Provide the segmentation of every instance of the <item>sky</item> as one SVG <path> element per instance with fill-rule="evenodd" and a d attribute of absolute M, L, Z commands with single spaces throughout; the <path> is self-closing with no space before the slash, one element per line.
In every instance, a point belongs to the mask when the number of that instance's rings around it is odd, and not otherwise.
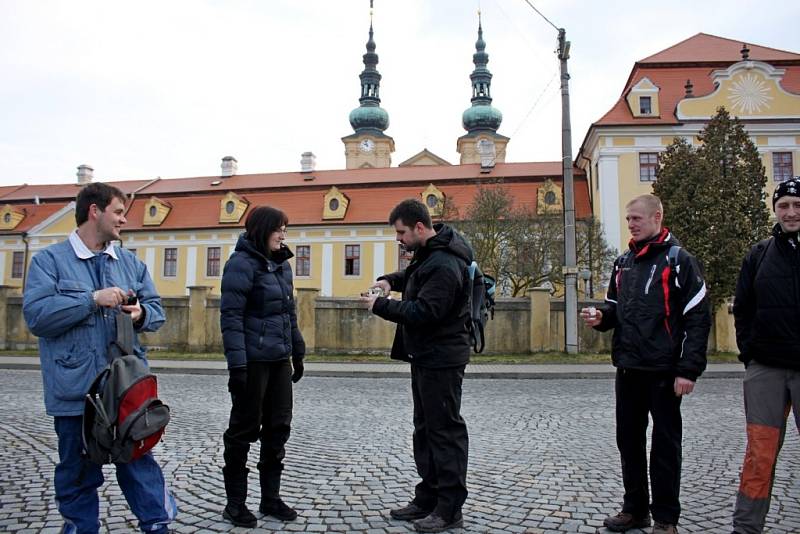
<path fill-rule="evenodd" d="M 230 155 L 238 160 L 239 174 L 299 171 L 301 152 L 313 151 L 319 169 L 341 169 L 346 165 L 341 138 L 353 132 L 347 116 L 357 105 L 370 17 L 369 0 L 185 0 L 124 2 L 103 0 L 0 0 L 0 185 L 74 183 L 77 165 L 91 164 L 96 181 L 219 175 L 221 158 Z M 373 19 L 381 79 L 381 106 L 389 113 L 390 126 L 385 133 L 395 138 L 394 166 L 425 148 L 453 163 L 459 163 L 455 140 L 464 133 L 460 116 L 470 105 L 472 63 L 480 8 L 492 79 L 493 104 L 505 117 L 498 132 L 510 138 L 506 161 L 555 161 L 561 159 L 561 106 L 555 29 L 522 0 L 375 0 Z M 600 0 L 528 0 L 556 26 L 565 28 L 572 47 L 569 64 L 573 157 L 590 126 L 615 104 L 635 62 L 701 32 L 800 53 L 800 2 L 793 0 L 675 0 L 656 2 Z"/>

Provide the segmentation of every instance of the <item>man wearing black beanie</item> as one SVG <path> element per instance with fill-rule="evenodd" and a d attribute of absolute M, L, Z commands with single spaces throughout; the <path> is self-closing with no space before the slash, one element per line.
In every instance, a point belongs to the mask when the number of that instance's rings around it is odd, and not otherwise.
<path fill-rule="evenodd" d="M 800 227 L 800 179 L 795 178 L 781 183 L 777 186 L 772 198 L 777 223 L 773 228 L 771 237 L 756 244 L 745 257 L 738 280 L 733 308 L 739 357 L 745 363 L 744 394 L 747 434 L 747 446 L 733 520 L 734 534 L 753 534 L 762 533 L 769 508 L 777 456 L 782 444 L 790 406 L 800 429 L 800 333 L 796 327 L 800 322 L 800 248 L 798 242 Z"/>

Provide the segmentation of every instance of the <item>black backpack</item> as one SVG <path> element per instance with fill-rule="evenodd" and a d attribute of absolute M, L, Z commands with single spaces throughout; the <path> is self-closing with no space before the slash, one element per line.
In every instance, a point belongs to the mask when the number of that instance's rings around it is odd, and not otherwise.
<path fill-rule="evenodd" d="M 131 316 L 121 312 L 117 317 L 117 340 L 110 345 L 110 363 L 97 375 L 85 397 L 82 432 L 85 452 L 89 460 L 97 464 L 120 463 L 129 463 L 143 456 L 159 442 L 170 419 L 170 409 L 157 398 L 157 379 L 150 371 L 145 361 L 132 353 L 134 335 Z"/>
<path fill-rule="evenodd" d="M 482 272 L 474 260 L 468 267 L 470 285 L 469 296 L 470 318 L 468 324 L 468 328 L 473 349 L 477 354 L 485 349 L 485 325 L 488 320 L 494 318 L 494 310 L 495 302 L 494 298 L 496 282 L 494 278 Z"/>

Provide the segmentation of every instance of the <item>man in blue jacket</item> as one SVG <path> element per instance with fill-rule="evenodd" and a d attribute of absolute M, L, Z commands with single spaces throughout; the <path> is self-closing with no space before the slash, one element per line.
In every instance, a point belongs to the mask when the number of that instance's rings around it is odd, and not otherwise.
<path fill-rule="evenodd" d="M 24 291 L 23 312 L 30 331 L 38 337 L 46 412 L 53 417 L 58 441 L 59 462 L 55 469 L 55 495 L 59 510 L 64 519 L 63 534 L 99 533 L 99 501 L 97 491 L 104 481 L 102 468 L 82 456 L 82 420 L 84 397 L 96 375 L 106 366 L 109 343 L 116 339 L 116 319 L 119 313 L 130 313 L 136 332 L 156 331 L 165 321 L 160 299 L 145 266 L 133 253 L 112 243 L 120 239 L 120 231 L 125 222 L 125 194 L 117 188 L 101 183 L 92 183 L 80 190 L 75 202 L 76 230 L 64 241 L 46 248 L 32 258 Z M 137 461 L 116 465 L 118 482 L 144 533 L 165 534 L 177 511 L 174 499 L 166 486 L 162 471 L 149 452 Z M 145 360 L 145 351 L 136 339 L 134 353 Z M 138 297 L 137 304 L 127 305 L 128 295 Z"/>
<path fill-rule="evenodd" d="M 407 506 L 390 511 L 391 518 L 408 521 L 415 520 L 414 527 L 419 532 L 438 532 L 463 526 L 462 506 L 467 496 L 468 433 L 466 424 L 460 413 L 463 376 L 470 354 L 470 340 L 467 325 L 470 316 L 468 303 L 470 286 L 467 266 L 472 263 L 474 254 L 468 242 L 456 231 L 444 224 L 433 225 L 427 207 L 415 198 L 399 203 L 390 214 L 389 223 L 394 226 L 398 240 L 408 251 L 414 251 L 414 258 L 405 270 L 381 276 L 373 287 L 380 287 L 388 297 L 369 296 L 363 299 L 373 314 L 398 324 L 391 354 L 392 358 L 410 362 L 414 411 L 413 453 L 421 481 L 416 485 L 414 498 Z M 403 292 L 401 301 L 388 298 L 390 290 Z"/>

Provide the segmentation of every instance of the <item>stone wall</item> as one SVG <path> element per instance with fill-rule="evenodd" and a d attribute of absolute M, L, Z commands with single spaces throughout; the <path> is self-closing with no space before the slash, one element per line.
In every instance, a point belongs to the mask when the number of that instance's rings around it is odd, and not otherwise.
<path fill-rule="evenodd" d="M 309 353 L 331 354 L 390 352 L 396 326 L 368 313 L 356 298 L 320 297 L 316 289 L 297 289 L 298 319 Z M 547 289 L 535 288 L 525 298 L 501 298 L 497 301 L 494 318 L 486 324 L 486 354 L 521 354 L 564 350 L 564 299 L 552 299 Z M 220 312 L 220 297 L 211 295 L 208 287 L 196 286 L 190 288 L 188 297 L 165 297 L 161 300 L 168 320 L 159 331 L 140 335 L 142 342 L 152 348 L 185 352 L 222 352 L 222 342 L 219 324 Z M 17 288 L 0 287 L 0 348 L 11 349 L 36 348 L 36 339 L 27 330 L 22 313 L 22 298 Z M 727 303 L 718 309 L 709 342 L 710 350 L 736 352 L 735 335 L 730 307 Z M 610 352 L 611 333 L 602 333 L 586 327 L 579 321 L 578 333 L 580 352 Z M 599 301 L 587 300 L 578 302 L 578 307 L 598 305 Z"/>

